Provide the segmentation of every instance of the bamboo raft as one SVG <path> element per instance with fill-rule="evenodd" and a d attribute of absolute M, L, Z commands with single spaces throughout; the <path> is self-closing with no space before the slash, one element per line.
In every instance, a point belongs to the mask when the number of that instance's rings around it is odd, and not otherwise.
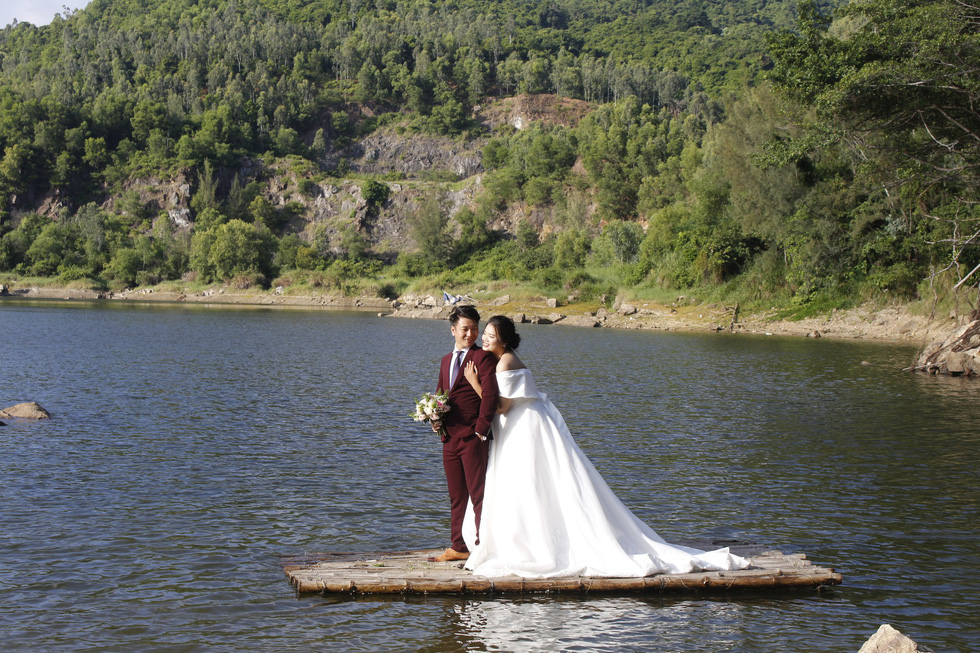
<path fill-rule="evenodd" d="M 579 577 L 526 579 L 515 576 L 492 578 L 478 576 L 463 568 L 460 562 L 428 562 L 426 558 L 440 554 L 442 549 L 373 554 L 331 553 L 281 557 L 285 573 L 298 593 L 345 594 L 432 594 L 487 595 L 541 593 L 716 593 L 737 590 L 768 590 L 818 588 L 840 584 L 843 576 L 829 568 L 815 566 L 802 554 L 787 554 L 743 546 L 731 546 L 732 552 L 750 558 L 751 566 L 743 570 L 656 575 L 639 578 L 605 578 Z"/>

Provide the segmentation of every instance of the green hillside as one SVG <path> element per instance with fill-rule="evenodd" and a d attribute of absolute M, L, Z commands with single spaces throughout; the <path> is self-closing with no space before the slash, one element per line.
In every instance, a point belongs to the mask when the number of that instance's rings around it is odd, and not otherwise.
<path fill-rule="evenodd" d="M 976 28 L 965 5 L 951 1 L 902 3 L 879 0 L 843 8 L 832 18 L 828 4 L 804 4 L 800 22 L 795 2 L 640 1 L 452 2 L 98 0 L 43 28 L 19 23 L 0 32 L 0 274 L 112 288 L 161 283 L 314 284 L 345 292 L 396 294 L 412 287 L 458 288 L 504 281 L 554 296 L 605 298 L 696 288 L 705 294 L 813 308 L 872 298 L 915 299 L 959 282 L 978 260 L 974 244 L 961 236 L 976 217 L 969 172 L 976 166 L 972 113 L 974 81 L 948 71 L 973 69 Z M 929 76 L 931 62 L 963 90 L 930 97 L 912 77 Z M 510 100 L 538 108 L 515 130 Z M 886 100 L 875 99 L 883 79 L 890 90 Z"/>

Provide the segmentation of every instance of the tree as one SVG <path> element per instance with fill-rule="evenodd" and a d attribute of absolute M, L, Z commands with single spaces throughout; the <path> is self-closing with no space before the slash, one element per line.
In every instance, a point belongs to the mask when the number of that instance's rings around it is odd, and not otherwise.
<path fill-rule="evenodd" d="M 376 98 L 378 91 L 379 72 L 376 66 L 369 61 L 365 61 L 357 75 L 358 85 L 355 95 L 355 99 L 360 102 L 367 102 Z"/>
<path fill-rule="evenodd" d="M 319 128 L 315 133 L 313 141 L 310 147 L 310 153 L 315 157 L 322 157 L 325 153 L 327 149 L 327 143 L 323 128 Z"/>
<path fill-rule="evenodd" d="M 248 209 L 245 192 L 242 188 L 238 173 L 236 173 L 233 178 L 225 202 L 225 211 L 229 218 L 243 219 Z"/>
<path fill-rule="evenodd" d="M 382 206 L 387 200 L 390 193 L 390 189 L 387 184 L 373 180 L 368 180 L 362 187 L 361 191 L 362 196 L 369 205 L 374 206 Z"/>
<path fill-rule="evenodd" d="M 135 286 L 137 282 L 137 275 L 141 271 L 143 264 L 141 254 L 134 248 L 120 248 L 115 253 L 108 264 L 105 269 L 106 274 L 111 278 L 116 280 L 129 287 Z"/>
<path fill-rule="evenodd" d="M 18 228 L 4 235 L 0 249 L 0 269 L 12 270 L 18 265 L 25 262 L 25 258 L 28 250 L 46 226 L 53 223 L 50 219 L 37 213 L 31 213 L 23 218 Z"/>
<path fill-rule="evenodd" d="M 271 252 L 261 236 L 254 227 L 240 220 L 232 220 L 227 223 L 195 235 L 192 241 L 191 265 L 208 281 L 227 279 L 246 274 L 263 274 L 268 271 L 271 261 Z"/>
<path fill-rule="evenodd" d="M 980 74 L 980 5 L 967 0 L 873 0 L 845 5 L 834 24 L 817 12 L 814 1 L 801 2 L 798 34 L 784 33 L 770 40 L 774 66 L 769 78 L 786 96 L 816 106 L 818 121 L 805 136 L 776 150 L 786 159 L 798 157 L 800 152 L 841 141 L 853 151 L 859 182 L 891 209 L 883 213 L 894 231 L 913 235 L 922 229 L 917 223 L 923 220 L 935 223 L 932 243 L 944 243 L 948 249 L 944 269 L 958 276 L 954 287 L 980 285 L 980 216 L 976 208 L 980 199 Z"/>
<path fill-rule="evenodd" d="M 131 120 L 133 137 L 139 142 L 146 142 L 154 130 L 162 134 L 167 126 L 166 106 L 162 102 L 144 99 L 136 104 Z"/>
<path fill-rule="evenodd" d="M 460 226 L 460 236 L 454 247 L 453 257 L 457 264 L 461 264 L 478 252 L 488 247 L 493 241 L 493 236 L 487 227 L 487 210 L 483 206 L 476 212 L 464 207 L 457 214 L 455 218 Z"/>
<path fill-rule="evenodd" d="M 17 143 L 6 147 L 3 158 L 0 162 L 0 220 L 4 219 L 12 195 L 22 192 L 26 186 L 24 171 L 30 156 L 30 149 L 28 145 L 21 143 Z"/>
<path fill-rule="evenodd" d="M 556 267 L 566 269 L 583 267 L 590 250 L 591 240 L 588 233 L 575 229 L 558 233 L 554 250 L 554 263 Z"/>
<path fill-rule="evenodd" d="M 640 252 L 640 244 L 644 237 L 642 227 L 636 223 L 616 220 L 608 223 L 600 235 L 592 244 L 592 251 L 597 263 L 601 265 L 608 265 L 612 263 L 632 263 L 636 261 Z"/>
<path fill-rule="evenodd" d="M 443 208 L 436 192 L 429 192 L 422 199 L 419 205 L 409 218 L 409 223 L 412 237 L 424 255 L 433 261 L 442 263 L 448 261 L 451 250 L 449 237 L 446 229 L 448 222 L 448 217 Z"/>
<path fill-rule="evenodd" d="M 28 249 L 25 256 L 26 262 L 30 267 L 32 273 L 39 276 L 53 276 L 65 267 L 74 266 L 81 266 L 85 264 L 84 242 L 78 229 L 72 225 L 65 225 L 57 223 L 51 223 L 44 227 Z"/>
<path fill-rule="evenodd" d="M 813 163 L 807 155 L 801 155 L 796 161 L 766 162 L 766 148 L 775 138 L 796 135 L 800 130 L 787 121 L 785 109 L 767 87 L 751 91 L 733 105 L 728 120 L 717 129 L 710 145 L 712 154 L 709 165 L 730 184 L 730 197 L 734 215 L 746 233 L 763 239 L 777 248 L 788 235 L 791 223 L 789 219 L 796 211 L 798 202 L 805 196 L 806 186 L 814 184 L 812 173 Z"/>
<path fill-rule="evenodd" d="M 370 249 L 370 242 L 364 235 L 360 233 L 351 225 L 345 225 L 341 230 L 341 234 L 340 247 L 343 251 L 343 257 L 347 260 L 361 260 Z"/>
<path fill-rule="evenodd" d="M 194 194 L 191 199 L 191 207 L 196 212 L 202 212 L 206 209 L 220 210 L 220 205 L 217 199 L 217 193 L 218 183 L 213 174 L 213 168 L 209 160 L 205 159 L 202 170 L 198 176 L 198 186 Z"/>

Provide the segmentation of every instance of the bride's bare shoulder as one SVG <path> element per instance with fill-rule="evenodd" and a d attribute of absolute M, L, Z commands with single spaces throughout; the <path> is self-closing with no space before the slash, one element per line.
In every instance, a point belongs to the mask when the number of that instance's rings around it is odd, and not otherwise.
<path fill-rule="evenodd" d="M 523 369 L 526 367 L 520 359 L 512 352 L 507 351 L 501 356 L 496 367 L 496 371 L 499 372 L 512 370 Z"/>

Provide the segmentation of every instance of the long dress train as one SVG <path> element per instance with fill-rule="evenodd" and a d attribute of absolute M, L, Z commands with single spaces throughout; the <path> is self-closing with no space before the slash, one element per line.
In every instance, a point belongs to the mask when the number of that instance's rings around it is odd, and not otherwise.
<path fill-rule="evenodd" d="M 513 399 L 508 413 L 496 416 L 487 473 L 479 544 L 473 544 L 465 567 L 486 578 L 513 575 L 529 578 L 573 576 L 616 577 L 639 577 L 660 573 L 682 573 L 703 570 L 728 570 L 748 567 L 748 560 L 730 553 L 727 547 L 709 552 L 666 543 L 658 534 L 636 517 L 615 495 L 575 442 L 559 412 L 543 393 L 538 392 L 530 370 L 520 369 L 496 373 L 500 396 Z M 475 529 L 470 518 L 468 533 L 472 539 Z"/>

